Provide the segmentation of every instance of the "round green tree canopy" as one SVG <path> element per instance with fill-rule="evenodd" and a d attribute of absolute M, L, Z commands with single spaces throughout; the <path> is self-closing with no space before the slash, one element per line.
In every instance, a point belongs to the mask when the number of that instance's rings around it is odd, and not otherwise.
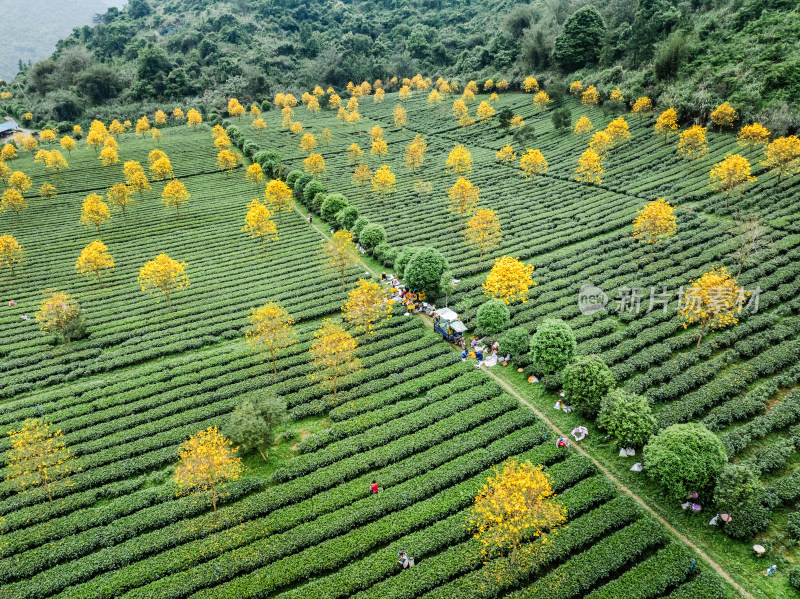
<path fill-rule="evenodd" d="M 577 346 L 574 335 L 569 325 L 559 319 L 550 319 L 542 321 L 531 339 L 531 358 L 534 364 L 541 368 L 547 373 L 559 370 L 572 361 L 575 355 Z"/>
<path fill-rule="evenodd" d="M 643 396 L 630 393 L 621 389 L 613 389 L 608 391 L 601 403 L 598 420 L 598 424 L 605 429 L 614 439 L 618 447 L 641 446 L 651 437 L 656 427 L 656 422 L 653 416 L 649 401 Z"/>
<path fill-rule="evenodd" d="M 611 371 L 600 356 L 594 355 L 578 356 L 574 362 L 566 366 L 563 373 L 563 388 L 568 403 L 574 406 L 581 412 L 590 416 L 596 415 L 600 408 L 601 401 L 605 396 L 615 385 L 615 380 Z"/>
<path fill-rule="evenodd" d="M 448 262 L 437 249 L 427 247 L 420 250 L 408 263 L 403 274 L 406 286 L 410 289 L 418 289 L 425 292 L 430 298 L 439 294 L 442 274 L 448 267 Z"/>
<path fill-rule="evenodd" d="M 510 313 L 508 308 L 505 303 L 499 300 L 489 300 L 483 304 L 478 308 L 476 317 L 477 327 L 477 331 L 482 334 L 488 334 L 495 335 L 507 329 L 510 321 Z"/>

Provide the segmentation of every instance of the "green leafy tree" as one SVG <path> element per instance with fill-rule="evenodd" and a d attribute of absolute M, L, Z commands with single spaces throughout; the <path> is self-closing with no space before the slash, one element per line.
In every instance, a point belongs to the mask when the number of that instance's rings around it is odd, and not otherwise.
<path fill-rule="evenodd" d="M 656 427 L 656 422 L 653 416 L 649 401 L 643 396 L 627 392 L 621 389 L 611 389 L 601 401 L 598 422 L 614 439 L 617 447 L 639 446 L 644 445 L 652 435 Z"/>
<path fill-rule="evenodd" d="M 507 329 L 510 321 L 510 312 L 508 306 L 502 301 L 493 299 L 486 302 L 478 308 L 476 316 L 477 331 L 482 334 L 486 334 L 495 335 Z"/>
<path fill-rule="evenodd" d="M 574 335 L 570 327 L 563 321 L 559 319 L 547 319 L 540 324 L 531 339 L 531 347 L 530 356 L 534 365 L 542 369 L 548 383 L 550 373 L 560 370 L 574 359 L 577 347 Z"/>
<path fill-rule="evenodd" d="M 336 219 L 339 225 L 344 229 L 351 230 L 360 215 L 359 209 L 355 206 L 349 205 L 336 214 Z"/>
<path fill-rule="evenodd" d="M 238 404 L 230 416 L 224 428 L 224 436 L 230 439 L 235 446 L 239 446 L 243 455 L 257 450 L 264 460 L 268 460 L 268 449 L 274 442 L 277 427 L 285 421 L 286 409 L 285 401 L 277 396 L 271 395 L 258 402 L 251 398 L 247 398 Z"/>
<path fill-rule="evenodd" d="M 574 12 L 565 22 L 561 32 L 556 39 L 553 50 L 553 60 L 563 71 L 573 71 L 588 65 L 595 64 L 600 55 L 606 33 L 606 27 L 602 17 L 596 8 L 591 5 L 586 5 Z"/>
<path fill-rule="evenodd" d="M 515 327 L 508 330 L 500 339 L 500 350 L 504 355 L 509 354 L 513 357 L 521 357 L 526 355 L 530 349 L 530 334 L 524 327 Z"/>
<path fill-rule="evenodd" d="M 610 369 L 600 356 L 594 355 L 580 356 L 572 363 L 566 366 L 563 373 L 563 389 L 569 404 L 574 406 L 581 412 L 590 416 L 595 416 L 600 409 L 601 401 L 605 396 L 615 385 L 615 379 Z"/>
<path fill-rule="evenodd" d="M 408 261 L 403 273 L 403 277 L 407 286 L 412 289 L 418 289 L 422 291 L 429 297 L 433 297 L 439 294 L 441 290 L 441 281 L 442 275 L 449 267 L 448 262 L 437 249 L 425 246 Z"/>
<path fill-rule="evenodd" d="M 763 489 L 756 472 L 750 466 L 739 464 L 725 464 L 718 476 L 714 490 L 714 501 L 718 509 L 722 512 L 730 513 L 736 510 L 739 506 L 750 503 Z"/>
<path fill-rule="evenodd" d="M 386 241 L 386 234 L 385 230 L 381 225 L 372 223 L 364 227 L 359 236 L 359 244 L 366 250 L 372 252 L 377 246 Z"/>
<path fill-rule="evenodd" d="M 320 210 L 322 218 L 329 222 L 335 222 L 335 217 L 337 213 L 347 207 L 349 204 L 348 200 L 343 196 L 339 194 L 331 194 L 326 197 Z"/>
<path fill-rule="evenodd" d="M 565 107 L 561 107 L 554 110 L 552 114 L 552 122 L 554 127 L 557 131 L 564 132 L 570 129 L 571 123 L 571 112 L 569 108 Z"/>
<path fill-rule="evenodd" d="M 721 440 L 704 426 L 697 423 L 673 424 L 661 431 L 644 447 L 643 456 L 644 470 L 653 481 L 660 484 L 667 493 L 677 499 L 684 499 L 693 492 L 709 491 L 713 486 L 720 471 L 727 461 L 727 455 Z"/>

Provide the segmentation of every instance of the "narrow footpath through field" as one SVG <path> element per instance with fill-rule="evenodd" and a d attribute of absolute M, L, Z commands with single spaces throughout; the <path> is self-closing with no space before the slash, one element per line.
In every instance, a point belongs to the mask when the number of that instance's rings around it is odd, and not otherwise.
<path fill-rule="evenodd" d="M 737 583 L 729 574 L 706 553 L 670 524 L 639 496 L 626 486 L 586 450 L 575 442 L 574 448 L 581 454 L 590 459 L 595 466 L 624 493 L 630 496 L 650 514 L 656 518 L 671 534 L 679 539 L 710 566 L 745 598 L 754 599 L 754 596 Z M 560 430 L 547 416 L 526 400 L 511 386 L 485 367 L 480 369 L 497 382 L 510 394 L 526 407 L 532 411 L 558 436 L 566 437 L 565 433 Z M 330 236 L 316 223 L 309 223 L 325 240 L 330 240 Z M 362 260 L 358 260 L 361 266 L 378 278 L 381 276 Z M 423 314 L 419 314 L 420 319 L 428 326 L 433 327 L 432 320 Z M 295 206 L 294 210 L 308 221 L 309 214 L 305 213 Z"/>

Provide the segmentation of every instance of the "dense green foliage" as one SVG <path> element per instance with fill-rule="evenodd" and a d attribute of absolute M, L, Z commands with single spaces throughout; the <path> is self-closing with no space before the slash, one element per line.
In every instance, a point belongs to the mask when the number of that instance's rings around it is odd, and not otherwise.
<path fill-rule="evenodd" d="M 599 411 L 601 402 L 605 396 L 615 385 L 613 374 L 600 356 L 592 355 L 588 356 L 580 356 L 572 363 L 567 365 L 564 369 L 562 380 L 563 387 L 568 403 L 575 406 L 578 410 L 593 417 Z"/>
<path fill-rule="evenodd" d="M 476 316 L 476 322 L 477 332 L 481 334 L 495 335 L 501 333 L 507 329 L 510 321 L 510 315 L 509 310 L 505 303 L 499 300 L 492 299 L 486 302 L 478 308 Z"/>
<path fill-rule="evenodd" d="M 630 393 L 622 389 L 613 389 L 603 398 L 599 409 L 598 424 L 605 429 L 619 447 L 640 446 L 645 444 L 651 437 L 656 427 L 656 422 L 653 416 L 649 401 L 643 396 Z"/>
<path fill-rule="evenodd" d="M 568 324 L 559 319 L 545 319 L 537 328 L 531 339 L 530 346 L 530 354 L 532 362 L 546 374 L 560 370 L 572 361 L 575 355 L 577 346 L 574 334 Z"/>

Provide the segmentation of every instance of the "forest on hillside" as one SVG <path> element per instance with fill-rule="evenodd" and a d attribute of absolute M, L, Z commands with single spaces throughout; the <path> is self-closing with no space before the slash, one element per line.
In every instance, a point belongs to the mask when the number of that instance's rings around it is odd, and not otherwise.
<path fill-rule="evenodd" d="M 682 121 L 704 116 L 723 99 L 736 105 L 744 119 L 758 119 L 777 132 L 793 132 L 800 126 L 800 114 L 795 100 L 800 91 L 800 7 L 792 0 L 533 0 L 529 3 L 500 0 L 490 3 L 467 0 L 353 0 L 132 0 L 121 10 L 113 7 L 95 19 L 96 25 L 78 28 L 58 43 L 53 56 L 24 69 L 6 90 L 12 93 L 1 108 L 18 118 L 30 111 L 34 128 L 98 118 L 131 117 L 167 104 L 188 101 L 206 111 L 221 107 L 228 96 L 261 101 L 279 91 L 295 91 L 323 84 L 340 88 L 353 81 L 409 77 L 416 73 L 459 80 L 507 77 L 513 86 L 532 73 L 546 86 L 581 78 L 595 83 L 602 92 L 619 86 L 627 99 L 647 94 L 660 104 L 676 106 Z"/>

